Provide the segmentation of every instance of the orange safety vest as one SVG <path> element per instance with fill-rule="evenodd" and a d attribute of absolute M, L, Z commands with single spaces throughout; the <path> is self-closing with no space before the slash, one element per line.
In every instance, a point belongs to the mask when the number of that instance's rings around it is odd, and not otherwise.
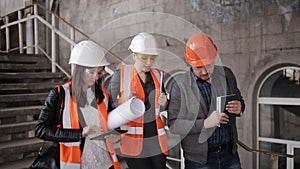
<path fill-rule="evenodd" d="M 81 157 L 80 142 L 61 142 L 60 145 L 60 168 L 63 169 L 80 169 L 81 165 Z M 69 102 L 70 106 L 71 107 L 67 106 L 64 108 L 63 115 L 63 128 L 68 129 L 80 129 L 80 125 L 78 115 L 76 101 L 75 103 L 70 95 L 70 88 L 71 82 L 69 82 L 63 85 L 65 92 L 65 103 Z M 101 103 L 97 105 L 100 122 L 100 124 L 104 132 L 108 132 L 107 121 L 107 109 L 109 98 L 107 90 L 102 85 L 101 87 L 104 93 L 105 98 L 104 99 Z M 113 144 L 106 140 L 106 144 L 111 157 L 111 159 L 115 169 L 119 169 L 121 168 L 115 152 L 114 149 Z"/>
<path fill-rule="evenodd" d="M 142 151 L 144 133 L 144 116 L 142 116 L 132 121 L 121 126 L 121 129 L 125 129 L 129 131 L 121 135 L 120 149 L 122 153 L 128 155 L 135 156 L 139 155 Z M 128 100 L 130 95 L 131 91 L 136 91 L 136 97 L 140 99 L 145 103 L 145 97 L 144 90 L 141 83 L 140 79 L 133 65 L 126 65 L 122 64 L 120 71 L 120 91 L 119 104 L 121 104 Z M 160 85 L 159 81 L 160 77 L 160 69 L 151 69 L 150 72 L 155 85 L 155 107 L 156 127 L 158 135 L 158 139 L 160 146 L 162 152 L 166 155 L 168 154 L 168 148 L 167 137 L 166 132 L 164 128 L 164 125 L 159 115 L 159 109 L 160 107 L 158 103 L 158 99 L 160 94 Z"/>

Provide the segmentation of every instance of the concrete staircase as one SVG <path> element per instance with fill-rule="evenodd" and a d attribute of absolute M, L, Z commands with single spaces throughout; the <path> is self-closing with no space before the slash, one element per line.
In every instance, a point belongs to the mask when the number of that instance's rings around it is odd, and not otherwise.
<path fill-rule="evenodd" d="M 64 73 L 51 73 L 51 65 L 48 59 L 41 55 L 9 54 L 0 54 L 0 169 L 10 169 L 27 168 L 32 162 L 36 156 L 39 148 L 45 142 L 37 138 L 35 138 L 34 129 L 40 110 L 48 94 L 50 89 L 54 87 L 58 84 L 62 84 L 65 77 Z"/>

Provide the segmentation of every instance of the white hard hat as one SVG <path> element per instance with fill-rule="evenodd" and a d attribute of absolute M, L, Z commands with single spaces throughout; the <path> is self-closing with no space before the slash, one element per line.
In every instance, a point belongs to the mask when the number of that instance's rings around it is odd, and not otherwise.
<path fill-rule="evenodd" d="M 132 40 L 130 45 L 129 48 L 132 52 L 137 53 L 151 55 L 159 55 L 157 48 L 157 44 L 155 39 L 151 34 L 147 33 L 139 33 L 139 34 L 135 36 Z"/>
<path fill-rule="evenodd" d="M 89 40 L 84 40 L 75 45 L 73 49 L 72 50 L 69 62 L 69 64 L 74 64 L 89 67 L 94 67 L 105 66 L 109 65 L 109 64 L 105 58 L 105 56 L 104 52 L 100 46 L 93 42 Z"/>

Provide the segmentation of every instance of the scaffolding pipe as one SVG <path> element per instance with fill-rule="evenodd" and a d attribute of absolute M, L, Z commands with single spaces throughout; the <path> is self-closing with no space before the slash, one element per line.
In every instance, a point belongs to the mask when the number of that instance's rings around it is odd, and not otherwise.
<path fill-rule="evenodd" d="M 36 17 L 38 14 L 38 9 L 36 3 L 34 6 L 34 16 L 35 14 L 34 23 L 34 40 L 35 38 L 34 42 L 35 44 L 34 43 L 35 49 L 35 54 L 38 54 L 38 19 Z"/>
<path fill-rule="evenodd" d="M 46 41 L 45 46 L 45 48 L 47 53 L 50 53 L 51 45 L 50 47 L 51 43 L 49 43 L 50 41 L 50 30 L 47 28 L 45 28 L 45 43 Z M 49 20 L 49 11 L 47 10 L 45 10 L 45 19 L 47 22 L 51 22 Z M 48 10 L 49 8 L 49 0 L 46 0 L 45 2 L 45 6 Z"/>
<path fill-rule="evenodd" d="M 51 43 L 51 47 L 52 51 L 51 49 L 52 61 L 52 71 L 53 73 L 56 72 L 56 64 L 55 66 L 56 60 L 56 41 L 55 26 L 55 16 L 54 14 L 50 15 L 52 16 L 52 30 Z"/>
<path fill-rule="evenodd" d="M 9 27 L 8 26 L 5 28 L 6 32 L 6 51 L 8 52 L 10 48 L 10 40 L 9 31 Z M 5 16 L 5 24 L 8 24 L 9 20 L 9 17 L 7 16 Z"/>
<path fill-rule="evenodd" d="M 65 35 L 60 31 L 55 28 L 52 27 L 52 24 L 50 24 L 45 20 L 41 17 L 37 15 L 37 16 L 34 17 L 37 19 L 46 26 L 52 30 L 58 35 L 66 41 L 71 44 L 75 45 L 76 43 L 71 40 L 70 38 Z"/>
<path fill-rule="evenodd" d="M 18 24 L 19 38 L 19 51 L 22 55 L 23 51 L 23 38 L 22 29 L 22 25 L 20 21 Z M 21 20 L 22 18 L 22 14 L 20 10 L 18 12 L 18 20 Z"/>
<path fill-rule="evenodd" d="M 28 19 L 26 23 L 26 46 L 28 46 L 28 47 L 27 49 L 26 52 L 28 54 L 33 54 L 33 49 L 34 48 L 30 47 L 29 46 L 32 46 L 33 44 L 33 26 L 32 19 Z M 32 14 L 28 14 L 27 17 L 30 17 L 31 15 Z"/>

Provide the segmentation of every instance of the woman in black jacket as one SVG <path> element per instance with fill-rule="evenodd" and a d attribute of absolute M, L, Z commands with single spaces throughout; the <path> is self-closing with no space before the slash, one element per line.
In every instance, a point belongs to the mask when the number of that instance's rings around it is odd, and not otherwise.
<path fill-rule="evenodd" d="M 121 168 L 118 161 L 111 142 L 118 140 L 117 136 L 111 135 L 105 140 L 91 140 L 89 137 L 107 131 L 107 116 L 109 99 L 107 91 L 101 83 L 103 75 L 105 74 L 105 67 L 109 64 L 105 59 L 103 50 L 96 44 L 91 41 L 82 41 L 75 46 L 72 51 L 69 63 L 74 65 L 73 74 L 71 81 L 50 91 L 50 92 L 41 111 L 36 129 L 36 136 L 42 139 L 59 143 L 60 153 L 60 169 L 69 168 L 75 169 L 88 168 L 101 168 L 105 169 L 112 168 Z"/>

